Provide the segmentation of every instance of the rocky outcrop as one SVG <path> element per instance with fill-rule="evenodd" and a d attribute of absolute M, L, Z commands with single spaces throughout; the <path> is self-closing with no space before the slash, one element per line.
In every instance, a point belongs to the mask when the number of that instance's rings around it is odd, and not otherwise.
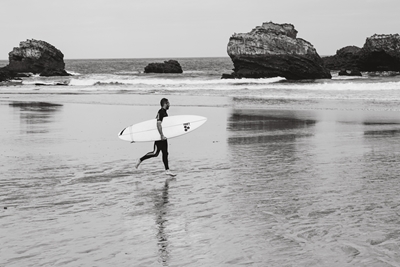
<path fill-rule="evenodd" d="M 221 78 L 262 78 L 275 77 L 279 76 L 294 80 L 305 79 L 312 79 L 331 78 L 330 71 L 324 67 L 323 62 L 312 44 L 300 38 L 297 38 L 297 31 L 292 24 L 277 24 L 270 22 L 254 28 L 250 33 L 244 33 L 234 34 L 230 38 L 227 49 L 228 54 L 232 60 L 234 65 L 233 74 L 226 74 Z"/>
<path fill-rule="evenodd" d="M 70 75 L 65 70 L 64 56 L 61 51 L 57 49 L 53 46 L 46 42 L 32 39 L 20 43 L 19 47 L 15 47 L 9 54 L 9 64 L 0 70 L 0 72 L 9 73 L 15 77 L 19 73 L 30 73 L 39 74 L 42 76 L 66 76 Z"/>
<path fill-rule="evenodd" d="M 14 73 L 9 71 L 5 68 L 0 68 L 0 82 L 7 81 L 12 79 L 17 75 Z"/>
<path fill-rule="evenodd" d="M 358 68 L 359 53 L 360 51 L 362 49 L 356 46 L 346 46 L 346 47 L 339 49 L 334 56 L 330 56 L 322 58 L 326 67 L 331 70 L 357 70 Z"/>
<path fill-rule="evenodd" d="M 144 72 L 147 73 L 183 73 L 181 66 L 178 61 L 174 60 L 170 60 L 168 61 L 164 61 L 164 63 L 151 63 L 146 66 Z"/>
<path fill-rule="evenodd" d="M 360 52 L 359 65 L 359 69 L 362 71 L 400 71 L 400 34 L 389 34 L 379 35 L 375 34 L 367 39 L 363 47 Z"/>
<path fill-rule="evenodd" d="M 360 71 L 356 70 L 351 70 L 350 72 L 345 69 L 341 70 L 338 74 L 340 76 L 362 76 L 362 73 Z"/>
<path fill-rule="evenodd" d="M 323 60 L 326 67 L 331 70 L 344 70 L 342 69 L 357 71 L 366 71 L 370 72 L 379 71 L 400 71 L 400 38 L 399 34 L 388 34 L 380 35 L 376 34 L 366 39 L 367 40 L 361 49 L 355 46 L 348 46 L 338 50 L 334 56 L 324 57 Z"/>

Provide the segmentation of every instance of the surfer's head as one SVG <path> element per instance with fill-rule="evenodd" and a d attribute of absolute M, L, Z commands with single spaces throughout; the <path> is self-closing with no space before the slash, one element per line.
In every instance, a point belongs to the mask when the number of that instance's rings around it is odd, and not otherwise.
<path fill-rule="evenodd" d="M 169 110 L 169 104 L 170 106 L 168 99 L 164 98 L 162 98 L 160 102 L 161 107 L 167 110 L 168 108 Z"/>

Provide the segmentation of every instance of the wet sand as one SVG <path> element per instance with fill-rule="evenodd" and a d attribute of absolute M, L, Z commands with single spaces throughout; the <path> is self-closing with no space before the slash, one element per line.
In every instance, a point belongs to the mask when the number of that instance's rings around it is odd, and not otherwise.
<path fill-rule="evenodd" d="M 400 168 L 400 117 L 398 112 L 357 110 L 297 109 L 236 105 L 230 98 L 169 96 L 171 103 L 170 115 L 191 114 L 208 117 L 207 123 L 193 133 L 169 140 L 170 168 L 179 175 L 175 178 L 165 177 L 161 158 L 145 161 L 137 171 L 133 165 L 139 157 L 153 148 L 151 143 L 131 144 L 117 139 L 117 133 L 127 125 L 154 117 L 158 109 L 159 96 L 121 95 L 75 95 L 45 94 L 29 95 L 3 94 L 0 99 L 0 111 L 3 130 L 0 134 L 1 151 L 0 158 L 0 266 L 261 266 L 399 266 L 400 216 L 399 178 Z"/>

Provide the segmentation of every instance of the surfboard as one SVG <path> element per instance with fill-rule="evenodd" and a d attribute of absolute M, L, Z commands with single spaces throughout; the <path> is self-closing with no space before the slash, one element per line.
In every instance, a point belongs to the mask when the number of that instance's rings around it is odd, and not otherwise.
<path fill-rule="evenodd" d="M 162 127 L 164 135 L 167 139 L 177 137 L 189 133 L 198 128 L 206 122 L 208 118 L 204 117 L 195 115 L 179 115 L 175 116 L 171 116 L 163 118 Z M 152 119 L 129 126 L 125 128 L 118 133 L 118 137 L 124 141 L 135 142 L 147 142 L 160 140 L 160 135 L 157 128 L 157 119 Z"/>

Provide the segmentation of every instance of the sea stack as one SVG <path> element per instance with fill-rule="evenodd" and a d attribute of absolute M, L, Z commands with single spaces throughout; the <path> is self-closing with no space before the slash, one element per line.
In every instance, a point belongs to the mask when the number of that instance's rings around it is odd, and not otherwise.
<path fill-rule="evenodd" d="M 144 72 L 147 73 L 183 73 L 181 66 L 178 61 L 174 60 L 167 60 L 169 61 L 164 61 L 164 63 L 151 63 L 146 66 Z"/>
<path fill-rule="evenodd" d="M 44 41 L 32 39 L 26 41 L 20 42 L 19 47 L 15 47 L 9 54 L 9 64 L 5 68 L 9 71 L 15 73 L 30 73 L 39 74 L 42 76 L 66 76 L 70 75 L 65 70 L 64 56 L 63 53 L 52 45 Z"/>
<path fill-rule="evenodd" d="M 363 47 L 359 48 L 355 46 L 349 46 L 339 49 L 334 56 L 324 57 L 323 59 L 326 67 L 332 70 L 356 70 L 369 72 L 384 71 L 400 71 L 400 34 L 375 34 L 372 36 L 367 38 Z"/>
<path fill-rule="evenodd" d="M 280 76 L 290 80 L 331 78 L 330 71 L 324 67 L 323 62 L 321 58 L 312 44 L 300 38 L 297 38 L 297 31 L 292 24 L 276 24 L 272 22 L 265 22 L 262 26 L 258 26 L 248 33 L 236 33 L 231 36 L 227 47 L 227 51 L 234 64 L 233 74 L 226 74 L 221 78 L 267 78 Z"/>
<path fill-rule="evenodd" d="M 359 67 L 360 71 L 400 71 L 400 34 L 375 34 L 367 39 L 363 47 L 360 52 Z"/>
<path fill-rule="evenodd" d="M 359 69 L 358 64 L 360 48 L 356 46 L 346 46 L 336 51 L 336 54 L 333 56 L 329 56 L 321 58 L 324 62 L 325 67 L 326 67 L 331 70 L 341 70 L 343 74 L 344 72 L 342 71 L 351 70 L 357 70 Z"/>

